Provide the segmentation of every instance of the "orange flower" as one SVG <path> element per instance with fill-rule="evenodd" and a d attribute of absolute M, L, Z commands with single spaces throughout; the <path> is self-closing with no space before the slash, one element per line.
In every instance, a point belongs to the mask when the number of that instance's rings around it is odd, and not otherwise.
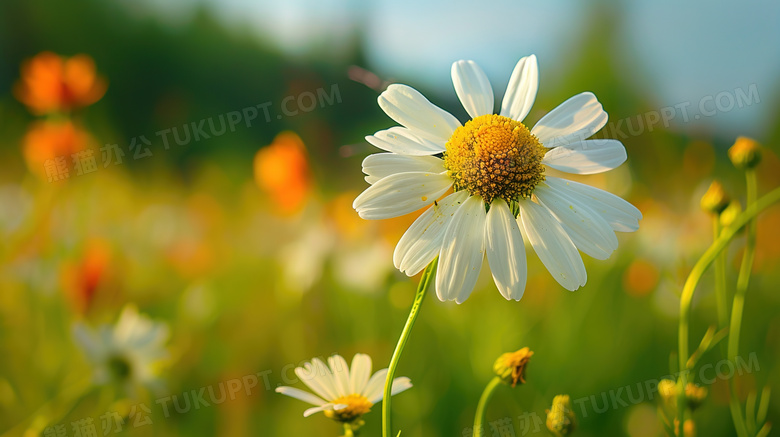
<path fill-rule="evenodd" d="M 256 182 L 260 188 L 267 192 L 282 213 L 293 213 L 299 211 L 303 206 L 311 191 L 312 185 L 306 150 L 302 141 L 299 136 L 292 132 L 282 132 L 276 136 L 272 144 L 258 151 L 254 160 L 254 174 Z"/>
<path fill-rule="evenodd" d="M 47 166 L 52 165 L 54 160 L 61 159 L 66 170 L 72 160 L 71 155 L 88 147 L 93 141 L 89 134 L 69 121 L 60 122 L 48 121 L 32 123 L 23 140 L 23 153 L 28 166 L 31 172 L 41 177 L 47 177 Z M 57 180 L 69 178 L 68 171 L 64 173 Z"/>
<path fill-rule="evenodd" d="M 14 93 L 17 99 L 29 107 L 30 111 L 39 115 L 56 112 L 66 112 L 79 107 L 87 106 L 97 101 L 104 95 L 107 86 L 105 80 L 97 75 L 94 61 L 89 56 L 81 54 L 66 59 L 50 52 L 43 52 L 24 62 L 21 68 L 21 80 L 14 86 Z"/>
<path fill-rule="evenodd" d="M 62 281 L 64 290 L 76 312 L 83 314 L 88 310 L 98 287 L 105 276 L 111 257 L 110 249 L 108 243 L 102 240 L 91 240 L 86 245 L 82 256 L 77 262 L 64 262 L 62 268 Z"/>
<path fill-rule="evenodd" d="M 633 296 L 638 297 L 644 296 L 650 294 L 657 286 L 660 278 L 660 274 L 657 267 L 652 263 L 643 259 L 635 259 L 629 266 L 624 273 L 623 278 L 623 286 L 627 293 Z"/>

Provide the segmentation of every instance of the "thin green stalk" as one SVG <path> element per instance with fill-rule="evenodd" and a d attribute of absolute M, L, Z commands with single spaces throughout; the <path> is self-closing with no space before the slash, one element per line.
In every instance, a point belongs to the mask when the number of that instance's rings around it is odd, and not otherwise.
<path fill-rule="evenodd" d="M 720 235 L 694 265 L 684 285 L 680 302 L 680 314 L 678 334 L 678 354 L 680 377 L 678 388 L 684 394 L 684 388 L 687 383 L 687 362 L 689 358 L 689 320 L 692 298 L 697 285 L 705 271 L 714 261 L 721 252 L 726 248 L 728 244 L 747 223 L 765 209 L 780 200 L 780 188 L 776 188 L 752 204 L 747 205 L 746 209 L 738 216 L 731 225 L 723 229 Z M 684 410 L 685 406 L 684 397 L 678 403 L 679 426 L 678 431 L 682 436 Z M 733 308 L 732 313 L 737 310 Z"/>
<path fill-rule="evenodd" d="M 739 272 L 733 301 L 727 351 L 727 358 L 733 362 L 738 354 L 745 297 L 755 256 L 756 232 L 756 220 L 754 216 L 746 225 L 747 241 Z M 729 381 L 729 401 L 732 417 L 740 437 L 747 436 L 748 432 L 737 395 L 736 379 L 732 377 Z M 748 208 L 756 202 L 757 194 L 757 184 L 755 170 L 749 168 L 746 172 L 747 204 Z"/>
<path fill-rule="evenodd" d="M 716 259 L 714 263 L 715 279 L 715 291 L 717 308 L 718 322 L 718 327 L 722 329 L 727 326 L 728 318 L 727 298 L 726 285 L 726 260 L 724 254 L 720 254 Z M 713 219 L 713 230 L 714 234 L 713 241 L 717 239 L 721 232 L 721 227 L 719 218 L 716 214 Z"/>
<path fill-rule="evenodd" d="M 483 437 L 487 435 L 483 428 L 485 421 L 485 413 L 486 407 L 490 399 L 492 398 L 495 388 L 503 382 L 500 377 L 496 376 L 486 386 L 479 400 L 475 414 L 474 424 L 472 432 L 474 437 Z"/>
<path fill-rule="evenodd" d="M 384 393 L 382 409 L 383 437 L 391 437 L 392 435 L 390 415 L 391 405 L 392 383 L 394 378 L 395 371 L 406 343 L 419 313 L 421 306 L 437 267 L 438 257 L 428 265 L 424 271 L 417 289 L 414 301 L 407 320 L 393 354 L 388 369 L 387 376 L 384 388 Z"/>

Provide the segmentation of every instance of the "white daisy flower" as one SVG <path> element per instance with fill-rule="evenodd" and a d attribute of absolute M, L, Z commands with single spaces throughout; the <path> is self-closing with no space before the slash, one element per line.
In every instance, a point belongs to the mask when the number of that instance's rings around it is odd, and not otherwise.
<path fill-rule="evenodd" d="M 169 330 L 166 324 L 154 322 L 147 317 L 139 314 L 135 306 L 128 305 L 123 310 L 115 326 L 103 325 L 98 329 L 93 329 L 81 323 L 74 324 L 74 338 L 94 368 L 93 377 L 95 383 L 101 385 L 113 382 L 125 384 L 131 391 L 136 384 L 151 388 L 159 388 L 158 374 L 164 360 L 169 357 L 165 345 L 169 337 Z"/>
<path fill-rule="evenodd" d="M 315 394 L 292 387 L 283 386 L 276 388 L 276 392 L 304 401 L 315 406 L 304 411 L 303 416 L 307 417 L 321 411 L 329 418 L 342 422 L 352 422 L 368 412 L 372 406 L 382 400 L 387 369 L 382 369 L 371 375 L 372 361 L 368 355 L 358 353 L 353 358 L 350 370 L 345 359 L 339 355 L 328 357 L 328 366 L 321 359 L 315 358 L 294 370 L 296 374 Z M 408 377 L 398 377 L 393 380 L 392 396 L 413 387 Z"/>
<path fill-rule="evenodd" d="M 412 277 L 438 256 L 436 291 L 440 300 L 466 301 L 476 283 L 485 253 L 498 290 L 507 299 L 521 300 L 527 277 L 524 238 L 528 240 L 552 276 L 565 288 L 573 291 L 586 283 L 587 276 L 579 251 L 597 259 L 607 259 L 618 245 L 614 231 L 629 232 L 637 230 L 641 213 L 632 205 L 613 194 L 583 184 L 545 175 L 545 168 L 576 174 L 592 174 L 614 169 L 626 160 L 625 147 L 615 139 L 586 139 L 600 130 L 607 122 L 607 114 L 593 94 L 586 91 L 567 100 L 540 119 L 530 131 L 522 122 L 535 100 L 538 86 L 538 69 L 534 54 L 519 60 L 512 74 L 498 115 L 493 114 L 494 95 L 486 75 L 473 61 L 458 61 L 451 66 L 455 91 L 471 119 L 464 125 L 408 85 L 393 84 L 377 98 L 379 105 L 389 117 L 401 124 L 365 137 L 369 143 L 390 153 L 371 154 L 363 162 L 363 170 L 370 185 L 352 204 L 363 219 L 382 219 L 400 216 L 434 204 L 413 223 L 398 243 L 393 258 L 395 267 Z M 441 199 L 452 188 L 453 192 Z"/>

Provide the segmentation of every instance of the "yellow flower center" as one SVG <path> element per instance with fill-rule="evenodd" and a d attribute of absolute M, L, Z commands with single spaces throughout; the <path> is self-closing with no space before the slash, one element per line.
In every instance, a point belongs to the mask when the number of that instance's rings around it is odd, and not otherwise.
<path fill-rule="evenodd" d="M 325 410 L 324 413 L 327 417 L 342 422 L 350 422 L 369 412 L 371 407 L 373 404 L 364 396 L 356 394 L 352 394 L 330 401 L 334 404 L 342 404 L 347 406 L 345 408 L 338 410 Z"/>
<path fill-rule="evenodd" d="M 529 197 L 536 185 L 544 180 L 544 167 L 541 162 L 546 150 L 528 128 L 520 122 L 498 115 L 490 114 L 477 117 L 469 121 L 463 126 L 457 128 L 446 145 L 444 156 L 445 167 L 453 181 L 456 190 L 467 190 L 473 195 L 480 195 L 487 204 L 495 198 L 502 198 L 509 202 Z"/>

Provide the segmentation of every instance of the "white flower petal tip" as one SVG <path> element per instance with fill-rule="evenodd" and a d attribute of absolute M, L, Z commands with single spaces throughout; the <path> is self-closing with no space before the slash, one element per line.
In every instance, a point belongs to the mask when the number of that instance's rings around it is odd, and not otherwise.
<path fill-rule="evenodd" d="M 411 130 L 414 135 L 436 142 L 446 142 L 460 123 L 454 116 L 434 105 L 416 90 L 408 86 L 399 84 L 392 84 L 378 98 L 378 104 L 388 116 L 401 125 Z"/>
<path fill-rule="evenodd" d="M 535 135 L 545 147 L 552 148 L 566 145 L 578 141 L 584 140 L 597 132 L 606 124 L 608 117 L 595 95 L 590 92 L 584 92 L 570 98 L 547 114 L 532 128 L 531 133 Z"/>
<path fill-rule="evenodd" d="M 386 151 L 406 155 L 418 156 L 433 155 L 445 151 L 445 142 L 439 141 L 433 141 L 414 134 L 411 130 L 403 127 L 396 126 L 388 129 L 379 131 L 374 134 L 365 137 L 366 141 L 378 148 Z"/>
<path fill-rule="evenodd" d="M 479 116 L 493 113 L 494 101 L 494 95 L 489 81 L 485 73 L 474 61 L 468 60 L 461 60 L 452 64 L 451 73 L 453 83 L 456 93 L 464 108 L 471 118 L 475 118 Z"/>
<path fill-rule="evenodd" d="M 537 94 L 539 79 L 537 58 L 533 54 L 519 60 L 514 69 L 510 78 L 505 95 L 502 101 L 500 115 L 522 122 L 529 112 L 533 105 Z"/>
<path fill-rule="evenodd" d="M 496 199 L 491 204 L 486 220 L 485 236 L 488 260 L 495 284 L 504 299 L 520 301 L 524 293 L 527 277 L 527 267 L 525 249 L 521 232 L 517 222 L 508 205 L 503 199 Z"/>
<path fill-rule="evenodd" d="M 437 297 L 442 301 L 454 300 L 457 304 L 465 301 L 473 290 L 479 275 L 484 257 L 485 249 L 485 229 L 486 215 L 484 201 L 479 196 L 471 196 L 454 212 L 445 232 L 439 258 L 438 271 L 436 275 L 436 287 Z"/>
<path fill-rule="evenodd" d="M 431 204 L 445 193 L 452 186 L 452 181 L 445 172 L 438 173 L 422 172 L 404 172 L 390 175 L 379 180 L 375 184 L 368 188 L 353 201 L 353 207 L 361 218 L 374 220 L 401 216 L 415 211 Z"/>
<path fill-rule="evenodd" d="M 521 211 L 520 218 L 526 234 L 532 246 L 540 259 L 547 269 L 560 285 L 568 290 L 574 291 L 587 282 L 587 274 L 582 259 L 576 247 L 558 221 L 547 208 L 529 200 L 519 202 Z"/>
<path fill-rule="evenodd" d="M 609 192 L 584 184 L 568 180 L 552 177 L 547 177 L 545 183 L 554 189 L 564 193 L 568 193 L 568 197 L 578 197 L 586 201 L 589 206 L 594 212 L 598 214 L 610 225 L 614 231 L 625 232 L 633 232 L 639 229 L 639 225 L 638 221 L 642 219 L 642 214 L 636 207 L 623 199 Z"/>
<path fill-rule="evenodd" d="M 546 154 L 542 162 L 546 165 L 560 171 L 576 174 L 586 175 L 599 173 L 614 169 L 626 161 L 627 157 L 625 148 L 620 141 L 608 139 L 597 139 L 580 141 L 551 149 Z"/>
<path fill-rule="evenodd" d="M 316 413 L 327 410 L 331 410 L 333 409 L 331 404 L 327 404 L 322 406 L 310 408 L 304 411 L 303 416 L 304 417 L 308 417 Z"/>
<path fill-rule="evenodd" d="M 412 383 L 408 377 L 398 377 L 393 380 L 391 391 L 391 395 L 395 395 L 405 391 L 413 387 Z"/>
<path fill-rule="evenodd" d="M 303 401 L 316 406 L 321 406 L 326 402 L 319 397 L 308 392 L 293 387 L 281 386 L 275 389 L 275 392 Z"/>
<path fill-rule="evenodd" d="M 541 204 L 548 208 L 559 221 L 561 225 L 577 248 L 588 255 L 596 259 L 603 260 L 607 259 L 618 246 L 618 240 L 609 224 L 585 202 L 575 196 L 571 196 L 561 190 L 555 190 L 546 185 L 542 185 L 536 189 L 537 197 Z"/>
<path fill-rule="evenodd" d="M 393 174 L 408 172 L 419 172 L 440 173 L 445 171 L 443 159 L 431 156 L 410 156 L 393 153 L 378 153 L 367 156 L 363 161 L 362 168 L 368 183 L 373 184 L 383 178 Z"/>

